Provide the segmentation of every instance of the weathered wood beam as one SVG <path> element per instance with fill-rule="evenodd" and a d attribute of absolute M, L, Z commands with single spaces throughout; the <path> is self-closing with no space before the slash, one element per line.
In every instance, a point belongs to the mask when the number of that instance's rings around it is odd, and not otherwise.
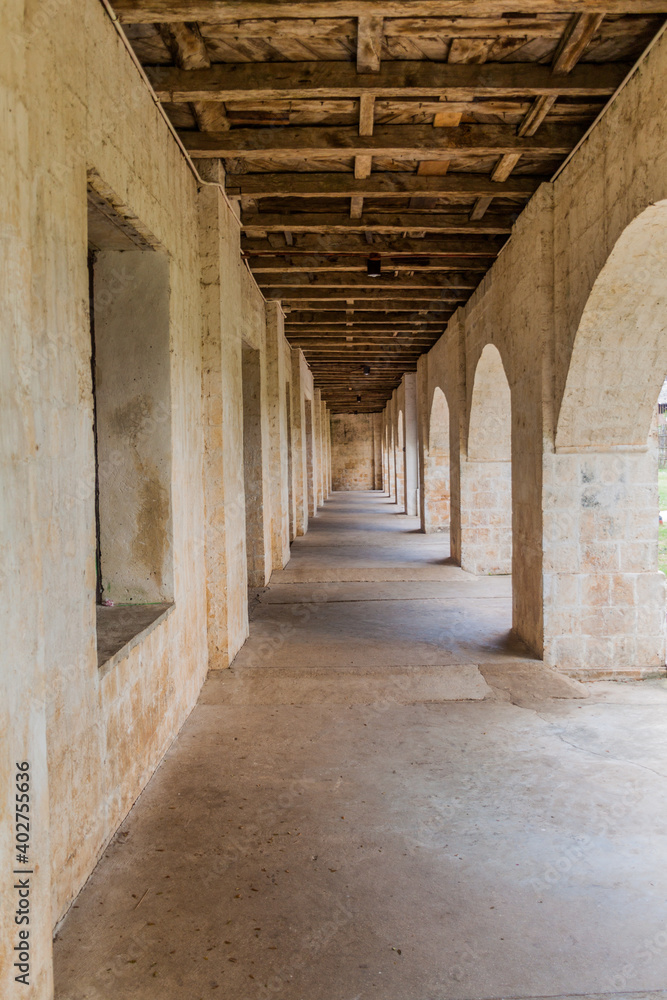
<path fill-rule="evenodd" d="M 211 64 L 207 49 L 198 25 L 179 22 L 160 25 L 161 36 L 172 56 L 177 67 L 185 72 L 189 72 L 210 68 Z M 224 131 L 230 128 L 223 103 L 214 101 L 192 101 L 191 108 L 198 126 L 203 131 Z"/>
<path fill-rule="evenodd" d="M 384 35 L 388 38 L 470 38 L 488 40 L 501 36 L 512 39 L 560 38 L 563 30 L 563 18 L 569 16 L 567 12 L 558 16 L 536 17 L 530 14 L 520 17 L 491 16 L 407 17 L 387 18 L 384 23 Z M 282 35 L 293 38 L 351 41 L 357 32 L 357 17 L 297 18 L 272 17 L 268 26 L 265 19 L 244 19 L 227 27 L 224 38 L 244 40 L 250 38 L 277 39 Z M 605 41 L 627 35 L 627 23 L 608 20 L 603 29 Z M 647 27 L 646 19 L 649 15 L 644 15 L 644 23 L 634 23 L 639 30 Z"/>
<path fill-rule="evenodd" d="M 553 107 L 557 99 L 557 95 L 542 95 L 534 100 L 532 107 L 523 120 L 518 129 L 518 136 L 530 136 L 534 135 Z"/>
<path fill-rule="evenodd" d="M 226 178 L 226 190 L 229 197 L 276 198 L 350 198 L 356 195 L 365 198 L 396 195 L 434 197 L 450 203 L 468 203 L 476 198 L 491 195 L 498 197 L 529 198 L 545 178 L 530 176 L 513 177 L 501 186 L 483 174 L 467 173 L 451 173 L 445 176 L 424 176 L 400 172 L 377 173 L 368 179 L 358 180 L 350 173 L 285 173 L 228 174 Z"/>
<path fill-rule="evenodd" d="M 359 136 L 357 126 L 297 126 L 281 129 L 237 129 L 216 134 L 180 130 L 179 137 L 192 157 L 243 158 L 258 161 L 269 159 L 273 163 L 282 157 L 291 159 L 295 156 L 324 157 L 380 156 L 414 159 L 450 159 L 454 155 L 486 157 L 527 154 L 533 157 L 565 156 L 573 149 L 585 131 L 583 125 L 558 124 L 544 125 L 537 137 L 518 137 L 513 128 L 503 125 L 470 124 L 456 129 L 435 130 L 429 125 L 392 125 L 376 127 L 372 136 Z"/>
<path fill-rule="evenodd" d="M 362 218 L 350 217 L 340 214 L 321 213 L 309 215 L 302 213 L 288 214 L 284 216 L 267 213 L 253 213 L 242 217 L 243 231 L 251 238 L 260 232 L 269 233 L 289 231 L 294 235 L 309 233 L 331 234 L 335 235 L 368 231 L 384 235 L 400 234 L 439 233 L 463 235 L 503 235 L 511 233 L 512 221 L 506 214 L 483 222 L 469 221 L 465 216 L 440 213 L 418 214 L 405 212 L 405 214 L 364 214 Z"/>
<path fill-rule="evenodd" d="M 148 23 L 174 21 L 200 21 L 208 23 L 226 23 L 252 19 L 296 18 L 300 19 L 335 18 L 355 18 L 359 16 L 359 0 L 312 0 L 297 2 L 293 0 L 114 0 L 114 10 L 122 23 Z M 665 13 L 665 0 L 511 0 L 512 11 L 520 14 L 539 15 L 577 13 L 642 14 Z M 470 0 L 363 0 L 364 14 L 386 18 L 471 16 Z M 501 16 L 507 11 L 509 0 L 476 0 L 475 15 L 481 17 Z"/>
<path fill-rule="evenodd" d="M 257 101 L 339 98 L 359 99 L 363 94 L 377 98 L 407 97 L 446 97 L 452 100 L 470 100 L 472 96 L 493 98 L 508 97 L 525 98 L 555 93 L 575 97 L 603 97 L 612 95 L 630 68 L 624 64 L 579 65 L 565 78 L 554 77 L 550 67 L 527 63 L 486 63 L 482 65 L 403 61 L 385 61 L 378 73 L 357 74 L 355 66 L 345 62 L 313 62 L 302 63 L 269 63 L 215 64 L 209 69 L 188 71 L 166 66 L 146 66 L 145 70 L 159 99 L 171 103 L 190 102 L 194 100 Z"/>
<path fill-rule="evenodd" d="M 307 278 L 337 274 L 346 278 L 351 275 L 366 276 L 366 263 L 355 256 L 350 256 L 342 261 L 328 254 L 302 254 L 288 260 L 282 257 L 244 255 L 253 273 L 260 281 L 264 275 L 282 279 L 292 275 Z M 389 257 L 383 265 L 386 276 L 440 277 L 465 270 L 471 273 L 475 272 L 480 276 L 487 271 L 496 253 L 473 257 L 438 256 L 430 258 L 427 254 L 417 262 L 412 258 Z M 378 288 L 381 284 L 381 279 L 377 279 Z"/>
<path fill-rule="evenodd" d="M 382 15 L 364 13 L 358 17 L 357 56 L 357 73 L 379 72 L 380 67 L 383 36 L 383 26 L 384 20 Z"/>
<path fill-rule="evenodd" d="M 376 252 L 393 258 L 402 255 L 431 257 L 452 255 L 461 258 L 468 256 L 496 256 L 506 241 L 504 237 L 494 236 L 483 236 L 453 237 L 443 236 L 419 239 L 413 238 L 402 239 L 390 236 L 376 237 L 370 248 L 362 234 L 349 233 L 344 235 L 295 234 L 293 247 L 285 248 L 283 239 L 278 233 L 264 240 L 242 236 L 242 250 L 251 257 L 261 253 L 272 255 L 289 254 L 294 262 L 299 253 L 362 255 L 366 260 L 370 252 Z"/>
<path fill-rule="evenodd" d="M 472 222 L 481 220 L 484 216 L 493 200 L 493 195 L 487 195 L 477 199 L 477 200 L 470 215 L 470 221 Z"/>
<path fill-rule="evenodd" d="M 502 155 L 495 167 L 491 175 L 492 181 L 505 182 L 520 159 L 522 154 L 519 152 L 514 153 L 506 153 Z"/>
<path fill-rule="evenodd" d="M 597 31 L 603 21 L 605 12 L 598 13 L 577 13 L 572 17 L 555 53 L 552 64 L 554 74 L 565 74 L 570 73 Z"/>
<path fill-rule="evenodd" d="M 315 312 L 331 314 L 345 313 L 351 315 L 376 311 L 396 313 L 421 314 L 426 315 L 430 313 L 452 308 L 452 304 L 465 301 L 465 297 L 435 300 L 426 299 L 416 300 L 386 299 L 382 300 L 372 299 L 366 302 L 357 300 L 353 305 L 345 305 L 346 300 L 325 300 L 305 301 L 297 300 L 288 306 L 287 302 L 282 303 L 287 307 L 290 321 L 298 320 Z"/>
<path fill-rule="evenodd" d="M 296 295 L 288 288 L 270 289 L 262 288 L 265 298 L 281 300 L 284 306 L 294 312 L 298 309 L 318 307 L 325 303 L 339 303 L 338 308 L 344 308 L 340 303 L 353 303 L 352 308 L 370 307 L 371 302 L 375 304 L 375 308 L 384 307 L 384 303 L 388 301 L 394 304 L 395 309 L 397 303 L 404 303 L 406 308 L 411 306 L 415 309 L 424 308 L 437 303 L 444 304 L 465 301 L 469 294 L 467 289 L 458 290 L 454 289 L 442 292 L 438 289 L 408 289 L 404 291 L 399 288 L 386 287 L 378 290 L 346 290 L 342 292 L 331 289 L 317 289 L 309 294 L 305 289 Z"/>
<path fill-rule="evenodd" d="M 439 289 L 443 291 L 462 289 L 474 289 L 479 282 L 479 274 L 474 272 L 442 275 L 434 274 L 416 275 L 386 273 L 376 278 L 371 278 L 365 273 L 350 273 L 308 274 L 288 272 L 277 275 L 260 275 L 258 282 L 265 295 L 276 292 L 281 292 L 294 297 L 311 294 L 357 296 L 397 294 L 431 294 L 432 290 Z"/>

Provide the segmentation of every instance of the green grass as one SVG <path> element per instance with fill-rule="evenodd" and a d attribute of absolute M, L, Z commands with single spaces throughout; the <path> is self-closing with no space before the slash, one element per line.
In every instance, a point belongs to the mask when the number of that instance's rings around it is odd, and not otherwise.
<path fill-rule="evenodd" d="M 667 523 L 666 523 L 658 528 L 658 532 L 659 548 L 658 553 L 659 569 L 667 575 Z M 659 493 L 659 510 L 667 510 L 667 469 L 659 469 L 658 475 Z"/>

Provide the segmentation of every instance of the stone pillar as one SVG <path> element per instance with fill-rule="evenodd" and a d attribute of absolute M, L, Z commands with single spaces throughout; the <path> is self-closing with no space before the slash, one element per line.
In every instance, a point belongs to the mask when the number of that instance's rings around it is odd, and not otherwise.
<path fill-rule="evenodd" d="M 396 429 L 395 436 L 395 501 L 400 510 L 405 511 L 405 414 L 404 409 L 398 406 L 398 402 L 396 400 L 394 404 L 395 412 L 395 425 Z"/>
<path fill-rule="evenodd" d="M 409 373 L 404 376 L 405 400 L 405 412 L 404 416 L 405 434 L 404 508 L 406 514 L 413 516 L 418 515 L 418 496 L 419 474 L 418 451 L 417 398 L 416 373 Z"/>
<path fill-rule="evenodd" d="M 648 449 L 619 451 L 548 454 L 544 457 L 543 525 L 544 662 L 572 675 L 590 679 L 611 676 L 637 677 L 664 670 L 666 649 L 665 622 L 665 577 L 658 569 L 657 517 L 658 513 L 657 467 L 657 441 L 653 435 Z"/>
<path fill-rule="evenodd" d="M 381 413 L 376 413 L 372 415 L 373 425 L 374 457 L 374 489 L 379 491 L 382 490 L 382 471 L 383 453 L 382 442 L 383 422 Z"/>
<path fill-rule="evenodd" d="M 387 408 L 388 451 L 388 487 L 387 491 L 391 501 L 396 503 L 396 429 L 394 415 L 393 397 Z"/>
<path fill-rule="evenodd" d="M 304 396 L 301 374 L 301 351 L 297 349 L 291 349 L 292 369 L 291 398 L 292 428 L 292 455 L 293 483 L 295 506 L 295 531 L 297 537 L 306 534 L 308 523 L 308 510 L 305 436 L 305 419 Z"/>
<path fill-rule="evenodd" d="M 324 487 L 323 483 L 324 467 L 323 454 L 322 425 L 321 421 L 322 409 L 321 390 L 315 389 L 313 395 L 313 425 L 314 447 L 315 482 L 315 504 L 316 508 L 322 507 L 324 496 Z"/>
<path fill-rule="evenodd" d="M 325 401 L 321 400 L 320 407 L 320 425 L 322 456 L 322 504 L 328 499 L 330 489 L 330 471 L 328 426 L 329 422 L 327 406 Z"/>
<path fill-rule="evenodd" d="M 204 186 L 199 193 L 199 240 L 202 275 L 202 386 L 204 425 L 205 564 L 206 570 L 209 668 L 214 669 L 228 666 L 248 634 L 247 571 L 245 540 L 245 508 L 243 442 L 243 417 L 240 331 L 238 325 L 241 314 L 240 285 L 236 278 L 240 240 L 229 227 L 228 209 L 217 188 Z"/>
<path fill-rule="evenodd" d="M 289 539 L 289 475 L 286 391 L 289 375 L 285 368 L 284 335 L 284 319 L 280 303 L 276 301 L 266 301 L 266 346 L 267 362 L 266 369 L 269 433 L 269 476 L 272 560 L 274 567 L 283 568 L 290 558 Z"/>
<path fill-rule="evenodd" d="M 382 413 L 382 448 L 383 452 L 382 457 L 382 486 L 384 494 L 388 494 L 388 428 L 386 405 Z"/>

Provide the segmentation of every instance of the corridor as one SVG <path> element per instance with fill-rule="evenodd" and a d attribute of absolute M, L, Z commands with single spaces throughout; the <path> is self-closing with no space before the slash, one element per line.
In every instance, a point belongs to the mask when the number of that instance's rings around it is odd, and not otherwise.
<path fill-rule="evenodd" d="M 249 637 L 230 669 L 210 672 L 199 702 L 62 923 L 55 939 L 56 996 L 61 1000 L 198 1000 L 206 998 L 305 1000 L 434 1000 L 658 991 L 667 979 L 667 896 L 665 803 L 667 682 L 581 684 L 543 666 L 510 639 L 511 593 L 509 577 L 472 577 L 448 559 L 447 534 L 420 534 L 418 517 L 408 517 L 383 493 L 333 493 L 268 586 L 251 592 Z"/>

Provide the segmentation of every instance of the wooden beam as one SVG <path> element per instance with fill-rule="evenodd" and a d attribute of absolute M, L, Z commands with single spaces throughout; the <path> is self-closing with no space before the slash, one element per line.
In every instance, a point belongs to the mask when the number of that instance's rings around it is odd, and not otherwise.
<path fill-rule="evenodd" d="M 505 242 L 505 238 L 484 236 L 452 237 L 443 236 L 419 239 L 402 239 L 390 236 L 376 237 L 371 250 L 362 234 L 329 235 L 307 234 L 294 235 L 294 246 L 286 250 L 281 234 L 275 234 L 265 240 L 242 236 L 242 250 L 248 255 L 254 256 L 260 253 L 275 255 L 288 252 L 294 261 L 299 253 L 362 255 L 366 261 L 370 251 L 393 257 L 403 255 L 431 257 L 452 255 L 460 259 L 466 256 L 496 256 Z"/>
<path fill-rule="evenodd" d="M 294 273 L 289 271 L 278 275 L 260 275 L 258 282 L 265 295 L 276 291 L 295 296 L 314 294 L 328 295 L 337 293 L 349 296 L 385 295 L 389 292 L 393 295 L 397 293 L 408 295 L 412 293 L 429 294 L 435 289 L 441 289 L 443 293 L 449 290 L 466 289 L 474 289 L 479 282 L 479 276 L 476 272 L 443 275 L 415 274 L 416 275 L 386 273 L 376 278 L 369 278 L 366 273 L 343 273 L 333 272 L 326 274 L 319 273 L 313 274 Z"/>
<path fill-rule="evenodd" d="M 357 73 L 377 73 L 380 68 L 383 37 L 383 16 L 375 14 L 363 14 L 358 17 L 357 56 Z"/>
<path fill-rule="evenodd" d="M 479 222 L 480 219 L 483 219 L 486 214 L 487 210 L 493 199 L 493 195 L 485 195 L 485 198 L 478 198 L 472 211 L 470 214 L 470 222 Z"/>
<path fill-rule="evenodd" d="M 369 307 L 372 303 L 377 308 L 384 308 L 387 301 L 391 302 L 394 308 L 398 308 L 398 303 L 417 310 L 431 306 L 437 307 L 466 300 L 470 293 L 469 290 L 449 290 L 447 294 L 441 294 L 439 289 L 408 289 L 404 291 L 399 288 L 386 288 L 375 290 L 349 290 L 337 291 L 333 289 L 317 289 L 309 293 L 305 290 L 298 290 L 298 295 L 288 288 L 270 289 L 262 289 L 265 298 L 281 300 L 286 308 L 290 308 L 293 314 L 296 309 L 323 307 L 328 303 L 338 303 L 338 308 L 342 308 L 342 303 L 353 301 L 353 308 Z M 387 300 L 387 295 L 391 295 L 391 299 Z M 354 295 L 353 299 L 349 298 L 350 294 Z"/>
<path fill-rule="evenodd" d="M 211 68 L 211 64 L 204 40 L 197 24 L 176 23 L 161 24 L 160 29 L 161 36 L 172 56 L 177 67 L 185 72 Z M 202 131 L 226 131 L 230 127 L 223 102 L 193 101 L 191 107 L 198 126 Z"/>
<path fill-rule="evenodd" d="M 507 180 L 512 171 L 520 159 L 522 154 L 518 152 L 516 153 L 507 153 L 502 155 L 495 167 L 491 175 L 493 181 L 503 182 Z"/>
<path fill-rule="evenodd" d="M 289 231 L 294 235 L 306 233 L 339 234 L 370 231 L 378 234 L 391 235 L 429 233 L 439 233 L 467 235 L 505 235 L 511 232 L 512 222 L 506 215 L 484 222 L 469 221 L 465 216 L 442 213 L 416 214 L 407 212 L 403 214 L 366 214 L 361 218 L 337 214 L 319 213 L 313 214 L 293 213 L 282 216 L 268 213 L 251 213 L 242 217 L 243 230 L 250 238 L 260 232 L 271 233 Z"/>
<path fill-rule="evenodd" d="M 336 314 L 344 312 L 349 315 L 376 311 L 398 313 L 428 314 L 446 309 L 450 309 L 458 303 L 465 300 L 465 296 L 451 299 L 432 299 L 414 300 L 392 299 L 371 299 L 367 301 L 357 300 L 353 305 L 345 304 L 345 300 L 296 300 L 289 304 L 287 300 L 283 300 L 283 304 L 287 307 L 290 321 L 298 320 L 305 314 L 310 314 L 315 311 Z"/>
<path fill-rule="evenodd" d="M 552 73 L 557 74 L 566 74 L 571 72 L 604 19 L 604 14 L 576 14 L 571 18 L 552 59 Z M 553 107 L 557 99 L 557 94 L 539 96 L 534 100 L 533 105 L 518 129 L 518 136 L 531 136 L 535 134 Z"/>
<path fill-rule="evenodd" d="M 148 23 L 172 21 L 200 21 L 208 23 L 227 23 L 250 19 L 296 18 L 300 19 L 331 18 L 354 18 L 359 16 L 359 0 L 258 0 L 114 0 L 114 10 L 122 23 Z M 544 15 L 569 13 L 650 14 L 665 13 L 665 0 L 511 0 L 512 12 L 529 15 Z M 364 13 L 384 18 L 425 17 L 471 16 L 470 0 L 363 0 Z M 477 0 L 474 13 L 481 17 L 501 16 L 507 11 L 509 0 Z"/>
<path fill-rule="evenodd" d="M 360 220 L 363 213 L 364 201 L 363 196 L 353 195 L 350 202 L 350 220 Z M 321 230 L 308 230 L 311 231 L 323 231 Z"/>
<path fill-rule="evenodd" d="M 146 66 L 145 70 L 159 99 L 171 103 L 181 103 L 196 100 L 245 101 L 299 100 L 320 98 L 359 99 L 363 93 L 376 98 L 409 97 L 446 97 L 454 101 L 476 97 L 498 98 L 502 97 L 529 98 L 555 93 L 575 97 L 608 97 L 615 91 L 629 69 L 625 64 L 579 65 L 564 79 L 555 78 L 550 67 L 527 63 L 457 64 L 396 60 L 384 62 L 378 74 L 357 74 L 355 66 L 345 62 L 266 63 L 215 64 L 210 69 L 187 71 L 167 66 Z"/>
<path fill-rule="evenodd" d="M 603 21 L 605 12 L 598 13 L 577 13 L 572 17 L 553 58 L 552 65 L 554 74 L 565 74 L 570 73 L 597 31 Z"/>
<path fill-rule="evenodd" d="M 338 274 L 346 278 L 351 275 L 366 276 L 366 262 L 355 256 L 337 257 L 331 254 L 314 254 L 292 256 L 244 255 L 253 273 L 261 281 L 265 276 L 282 279 L 292 275 L 307 278 Z M 431 257 L 427 255 L 419 258 L 390 256 L 385 259 L 383 268 L 387 276 L 440 277 L 465 270 L 471 273 L 475 272 L 480 276 L 487 271 L 496 253 L 473 257 L 439 256 Z"/>
<path fill-rule="evenodd" d="M 553 107 L 557 99 L 557 95 L 543 95 L 534 99 L 532 107 L 523 120 L 518 129 L 518 136 L 533 136 Z"/>
<path fill-rule="evenodd" d="M 329 172 L 325 173 L 271 173 L 227 174 L 226 191 L 230 197 L 275 198 L 350 198 L 357 195 L 363 198 L 398 195 L 438 198 L 449 203 L 469 203 L 473 200 L 490 194 L 497 197 L 529 198 L 545 179 L 541 177 L 531 176 L 512 177 L 501 186 L 484 174 L 470 173 L 451 173 L 446 176 L 432 176 L 401 172 L 382 172 L 358 181 L 352 173 Z"/>
<path fill-rule="evenodd" d="M 372 135 L 374 130 L 375 99 L 372 95 L 362 94 L 359 100 L 359 135 Z"/>
<path fill-rule="evenodd" d="M 179 137 L 192 157 L 243 158 L 258 161 L 269 159 L 273 163 L 282 158 L 291 159 L 295 156 L 322 157 L 382 156 L 392 158 L 449 160 L 454 155 L 486 157 L 527 154 L 533 157 L 565 156 L 573 149 L 586 130 L 580 125 L 559 124 L 545 125 L 537 137 L 518 137 L 513 128 L 503 125 L 471 124 L 457 129 L 435 130 L 429 125 L 392 125 L 376 127 L 372 136 L 359 136 L 357 126 L 296 126 L 283 129 L 237 129 L 217 134 L 192 131 L 179 131 Z"/>

